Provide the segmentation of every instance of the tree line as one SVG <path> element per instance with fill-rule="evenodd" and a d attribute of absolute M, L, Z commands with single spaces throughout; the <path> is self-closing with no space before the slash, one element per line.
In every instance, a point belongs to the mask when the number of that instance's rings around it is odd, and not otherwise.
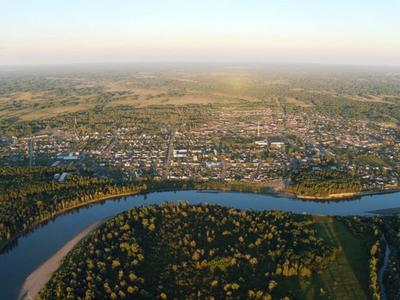
<path fill-rule="evenodd" d="M 346 172 L 336 170 L 324 169 L 320 170 L 302 170 L 295 172 L 291 175 L 291 183 L 286 190 L 298 196 L 303 196 L 328 197 L 333 194 L 348 193 L 360 193 L 362 189 L 362 185 L 361 180 Z"/>
<path fill-rule="evenodd" d="M 157 206 L 149 206 L 132 209 L 116 216 L 97 229 L 84 240 L 67 256 L 59 269 L 40 293 L 39 299 L 120 299 L 127 298 L 142 299 L 146 298 L 157 299 L 266 299 L 290 297 L 296 293 L 295 289 L 287 287 L 286 278 L 308 278 L 325 267 L 331 261 L 333 252 L 318 235 L 310 224 L 311 217 L 271 211 L 259 212 L 238 210 L 212 205 L 190 205 L 184 202 L 176 204 L 169 203 Z"/>

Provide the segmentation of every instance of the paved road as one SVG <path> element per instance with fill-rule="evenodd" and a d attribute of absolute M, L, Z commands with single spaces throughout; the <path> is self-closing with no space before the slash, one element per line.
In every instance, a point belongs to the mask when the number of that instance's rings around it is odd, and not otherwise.
<path fill-rule="evenodd" d="M 170 135 L 169 145 L 164 167 L 164 173 L 163 175 L 164 179 L 167 179 L 169 172 L 170 161 L 172 160 L 173 153 L 174 147 L 175 135 L 175 131 L 173 130 Z"/>

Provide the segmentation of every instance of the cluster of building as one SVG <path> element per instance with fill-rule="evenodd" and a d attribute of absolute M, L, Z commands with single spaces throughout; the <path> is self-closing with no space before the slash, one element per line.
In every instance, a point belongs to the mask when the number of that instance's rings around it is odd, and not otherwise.
<path fill-rule="evenodd" d="M 368 187 L 384 189 L 398 187 L 400 180 L 400 131 L 395 127 L 369 122 L 356 122 L 340 118 L 332 118 L 316 113 L 297 112 L 293 114 L 282 112 L 275 112 L 270 109 L 258 110 L 247 109 L 243 110 L 226 108 L 219 111 L 217 116 L 201 125 L 189 130 L 182 128 L 160 128 L 159 133 L 145 133 L 138 127 L 121 126 L 105 132 L 94 132 L 83 135 L 58 131 L 22 138 L 0 136 L 0 160 L 2 165 L 46 164 L 55 166 L 65 164 L 94 168 L 99 176 L 109 176 L 106 170 L 120 170 L 122 178 L 129 179 L 148 177 L 159 179 L 165 178 L 176 179 L 192 179 L 251 182 L 282 184 L 294 170 L 306 166 L 317 168 L 326 167 L 348 170 L 364 179 Z"/>

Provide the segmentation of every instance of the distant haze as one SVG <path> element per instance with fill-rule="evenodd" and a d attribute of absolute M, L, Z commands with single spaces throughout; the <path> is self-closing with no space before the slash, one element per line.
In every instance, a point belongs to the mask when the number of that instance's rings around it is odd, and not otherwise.
<path fill-rule="evenodd" d="M 92 63 L 105 62 L 217 62 L 306 63 L 372 65 L 400 65 L 400 0 L 339 0 L 335 1 L 321 0 L 247 0 L 148 0 L 144 1 L 110 0 L 0 0 L 0 65 Z"/>

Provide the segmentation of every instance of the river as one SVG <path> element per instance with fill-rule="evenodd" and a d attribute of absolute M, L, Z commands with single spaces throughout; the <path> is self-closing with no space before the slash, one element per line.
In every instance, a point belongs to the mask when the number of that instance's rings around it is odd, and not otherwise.
<path fill-rule="evenodd" d="M 383 263 L 380 268 L 378 274 L 378 279 L 380 288 L 381 296 L 381 300 L 387 300 L 386 288 L 385 287 L 383 283 L 384 281 L 384 274 L 387 269 L 389 262 L 391 251 L 390 247 L 387 242 L 385 238 L 383 236 L 383 239 L 385 243 L 385 248 L 384 259 Z"/>
<path fill-rule="evenodd" d="M 266 210 L 273 209 L 298 213 L 306 213 L 320 215 L 367 215 L 374 210 L 400 207 L 400 193 L 384 194 L 363 197 L 355 200 L 336 202 L 321 202 L 303 201 L 289 198 L 266 195 L 226 192 L 228 193 L 209 193 L 193 191 L 181 191 L 177 192 L 164 192 L 125 197 L 118 199 L 109 200 L 77 209 L 60 216 L 20 238 L 10 249 L 0 255 L 0 300 L 16 299 L 19 289 L 26 277 L 86 227 L 101 220 L 115 215 L 130 208 L 142 205 L 158 204 L 167 201 L 185 200 L 191 203 L 204 203 L 217 204 L 240 209 Z"/>

